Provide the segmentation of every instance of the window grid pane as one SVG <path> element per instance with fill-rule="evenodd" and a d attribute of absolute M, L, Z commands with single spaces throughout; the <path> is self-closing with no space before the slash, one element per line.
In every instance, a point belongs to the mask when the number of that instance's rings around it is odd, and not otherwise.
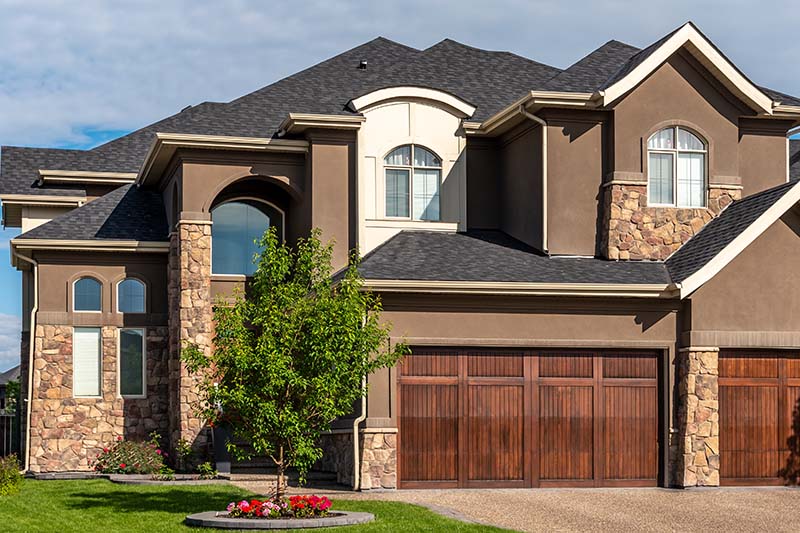
<path fill-rule="evenodd" d="M 385 190 L 386 216 L 393 217 L 409 217 L 409 171 L 400 169 L 386 169 Z"/>
<path fill-rule="evenodd" d="M 704 143 L 699 138 L 689 131 L 679 128 L 678 131 L 678 150 L 685 150 L 704 151 L 705 147 Z"/>
<path fill-rule="evenodd" d="M 705 183 L 705 159 L 704 154 L 696 153 L 680 153 L 678 156 L 678 164 L 677 173 L 678 205 L 686 207 L 703 207 L 705 203 L 704 193 Z"/>
<path fill-rule="evenodd" d="M 414 166 L 421 167 L 440 167 L 441 163 L 440 159 L 427 149 L 418 146 L 414 146 Z"/>
<path fill-rule="evenodd" d="M 654 134 L 648 141 L 648 147 L 652 149 L 674 149 L 674 128 L 666 128 Z"/>
<path fill-rule="evenodd" d="M 673 167 L 674 163 L 672 154 L 654 153 L 650 153 L 648 162 L 649 170 L 649 203 L 654 204 L 670 204 L 674 203 L 673 188 Z"/>
<path fill-rule="evenodd" d="M 134 279 L 127 279 L 119 283 L 118 292 L 118 310 L 122 313 L 145 313 L 145 287 L 143 283 Z"/>
<path fill-rule="evenodd" d="M 120 332 L 120 365 L 119 370 L 120 394 L 124 396 L 141 396 L 145 394 L 143 376 L 144 360 L 143 345 L 144 331 L 139 329 L 122 329 Z"/>
<path fill-rule="evenodd" d="M 385 164 L 393 166 L 411 166 L 411 145 L 406 145 L 394 149 L 385 159 Z"/>
<path fill-rule="evenodd" d="M 74 311 L 101 311 L 101 286 L 99 282 L 92 278 L 83 278 L 75 282 L 74 287 L 73 296 L 74 302 Z"/>
<path fill-rule="evenodd" d="M 440 194 L 439 196 L 440 170 L 431 170 L 415 169 L 414 174 L 413 194 L 414 196 L 414 218 L 421 220 L 439 220 L 440 216 L 439 202 Z"/>

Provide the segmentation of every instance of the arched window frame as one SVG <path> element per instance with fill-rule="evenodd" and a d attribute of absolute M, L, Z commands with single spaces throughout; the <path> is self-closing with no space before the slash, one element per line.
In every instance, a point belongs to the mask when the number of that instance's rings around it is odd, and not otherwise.
<path fill-rule="evenodd" d="M 286 222 L 286 216 L 285 211 L 273 203 L 258 197 L 248 196 L 235 196 L 213 204 L 208 213 L 212 214 L 214 210 L 221 206 L 226 204 L 247 201 L 260 203 L 265 205 L 279 213 L 281 218 L 280 229 L 280 239 L 285 242 Z M 214 238 L 213 237 L 213 215 L 212 217 L 212 232 L 210 256 L 211 256 L 211 271 L 212 277 L 219 278 L 219 277 L 236 278 L 244 278 L 249 276 L 245 274 L 227 274 L 214 272 L 213 255 Z"/>
<path fill-rule="evenodd" d="M 442 218 L 441 192 L 443 176 L 443 160 L 435 151 L 423 145 L 409 143 L 395 146 L 383 156 L 383 169 L 384 191 L 383 205 L 385 218 L 393 220 L 438 221 Z M 414 173 L 415 169 L 438 172 L 437 192 L 435 194 L 438 204 L 438 216 L 434 218 L 423 218 L 414 216 Z M 389 189 L 388 185 L 389 171 L 406 171 L 408 178 L 408 216 L 389 214 Z M 415 151 L 419 148 L 431 154 L 438 162 L 437 166 L 417 165 L 415 161 Z M 386 161 L 394 152 L 405 147 L 409 147 L 409 164 L 396 164 Z"/>
<path fill-rule="evenodd" d="M 132 276 L 127 276 L 116 283 L 115 291 L 116 299 L 116 312 L 120 314 L 143 314 L 147 312 L 147 297 L 148 293 L 147 288 L 147 284 L 140 278 Z M 125 312 L 121 310 L 121 301 L 120 288 L 125 281 L 132 281 L 138 283 L 142 286 L 143 294 L 143 306 L 141 311 L 133 311 Z"/>
<path fill-rule="evenodd" d="M 71 288 L 72 311 L 76 313 L 102 313 L 103 307 L 103 282 L 94 276 L 88 275 L 82 275 L 73 280 Z M 81 281 L 87 279 L 96 282 L 100 290 L 99 297 L 99 309 L 95 310 L 82 310 L 76 309 L 76 285 Z"/>
<path fill-rule="evenodd" d="M 659 128 L 648 137 L 646 141 L 648 207 L 704 208 L 707 206 L 709 163 L 709 142 L 705 137 L 695 130 L 686 126 L 674 124 Z M 686 204 L 679 202 L 680 194 L 679 164 L 680 156 L 688 154 L 702 155 L 702 201 L 696 205 L 690 203 Z M 653 173 L 654 167 L 651 155 L 670 155 L 672 162 L 672 198 L 670 202 L 654 201 L 653 194 L 655 190 Z M 681 130 L 689 134 L 702 144 L 702 149 L 683 148 L 679 147 L 679 134 Z M 653 141 L 661 134 L 669 130 L 672 136 L 671 145 L 667 147 L 653 146 Z"/>

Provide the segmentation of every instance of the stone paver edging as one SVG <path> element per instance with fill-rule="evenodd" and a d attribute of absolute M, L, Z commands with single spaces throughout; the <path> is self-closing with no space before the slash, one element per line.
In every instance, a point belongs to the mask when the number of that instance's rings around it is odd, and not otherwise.
<path fill-rule="evenodd" d="M 230 518 L 224 513 L 210 511 L 188 515 L 185 520 L 186 525 L 196 527 L 206 527 L 222 529 L 253 530 L 270 530 L 312 528 L 346 526 L 366 523 L 374 520 L 374 515 L 370 513 L 358 512 L 335 511 L 329 516 L 321 518 L 289 519 L 260 519 Z"/>
<path fill-rule="evenodd" d="M 129 474 L 125 475 L 113 474 L 109 476 L 109 480 L 114 483 L 133 485 L 166 485 L 173 486 L 196 485 L 223 484 L 229 483 L 229 480 L 223 478 L 207 479 L 200 479 L 195 476 L 184 476 L 176 475 L 175 480 L 159 480 L 153 479 L 151 475 L 133 475 Z"/>

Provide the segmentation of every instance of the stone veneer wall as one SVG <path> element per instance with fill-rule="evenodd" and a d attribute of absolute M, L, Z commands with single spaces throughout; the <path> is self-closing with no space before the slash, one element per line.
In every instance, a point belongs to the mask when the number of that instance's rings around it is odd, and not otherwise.
<path fill-rule="evenodd" d="M 361 430 L 360 437 L 360 466 L 361 490 L 382 489 L 397 489 L 397 435 L 393 432 L 381 432 L 368 430 Z M 352 486 L 353 480 L 353 438 L 352 431 L 338 431 L 323 436 L 322 446 L 324 451 L 323 457 L 316 467 L 324 472 L 337 472 L 337 482 L 345 485 Z"/>
<path fill-rule="evenodd" d="M 605 189 L 602 251 L 609 260 L 663 260 L 676 250 L 733 201 L 741 198 L 741 190 L 725 188 L 708 188 L 708 207 L 699 208 L 647 207 L 647 185 L 636 185 L 611 183 Z"/>
<path fill-rule="evenodd" d="M 181 349 L 188 343 L 193 343 L 209 354 L 213 337 L 213 316 L 210 298 L 211 278 L 211 222 L 180 222 L 176 231 L 171 238 L 168 277 L 168 296 L 170 311 L 169 371 L 170 391 L 170 435 L 172 448 L 181 439 L 187 440 L 201 457 L 205 452 L 211 436 L 204 422 L 195 412 L 199 398 L 198 393 L 199 376 L 191 375 L 180 358 Z"/>
<path fill-rule="evenodd" d="M 674 485 L 683 487 L 700 486 L 716 486 L 720 485 L 719 423 L 718 354 L 718 349 L 703 348 L 698 350 L 679 351 L 678 364 L 676 413 L 678 447 L 675 465 L 672 471 Z"/>
<path fill-rule="evenodd" d="M 118 327 L 102 327 L 102 339 L 101 398 L 74 398 L 72 390 L 72 326 L 37 325 L 34 340 L 33 398 L 31 404 L 30 469 L 35 472 L 75 470 L 89 470 L 91 462 L 103 448 L 119 437 L 142 440 L 152 431 L 165 435 L 168 428 L 167 353 L 167 329 L 163 327 L 146 328 L 147 370 L 147 397 L 143 399 L 119 398 L 117 387 L 117 349 Z"/>

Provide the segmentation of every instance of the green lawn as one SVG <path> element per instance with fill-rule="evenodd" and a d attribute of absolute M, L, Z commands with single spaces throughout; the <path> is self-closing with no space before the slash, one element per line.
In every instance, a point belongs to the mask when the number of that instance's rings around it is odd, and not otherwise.
<path fill-rule="evenodd" d="M 26 480 L 20 493 L 9 497 L 0 497 L 0 532 L 56 532 L 60 533 L 119 532 L 143 532 L 202 531 L 182 525 L 184 517 L 191 513 L 212 510 L 222 510 L 229 501 L 248 496 L 247 492 L 230 485 L 187 486 L 183 487 L 118 485 L 105 480 L 65 481 L 40 481 Z M 443 517 L 421 507 L 391 502 L 334 500 L 334 509 L 372 512 L 376 517 L 376 521 L 367 525 L 342 528 L 311 530 L 316 531 L 366 532 L 413 531 L 439 531 L 458 532 L 501 531 L 491 528 L 468 524 Z"/>

